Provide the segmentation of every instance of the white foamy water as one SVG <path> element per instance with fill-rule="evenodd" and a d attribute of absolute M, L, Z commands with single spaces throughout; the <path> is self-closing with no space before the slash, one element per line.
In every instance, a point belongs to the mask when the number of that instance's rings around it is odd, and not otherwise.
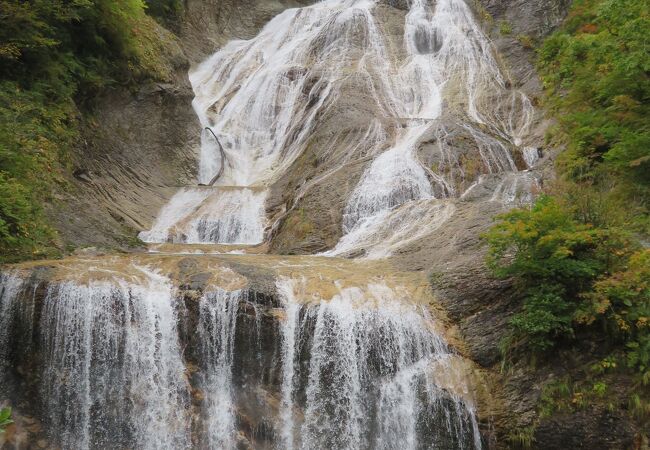
<path fill-rule="evenodd" d="M 301 298 L 303 280 L 282 278 L 276 283 L 287 313 L 282 330 L 283 383 L 282 388 L 282 426 L 283 448 L 291 449 L 336 448 L 352 449 L 481 448 L 473 406 L 433 383 L 429 374 L 431 366 L 436 364 L 436 370 L 445 370 L 446 356 L 450 354 L 445 342 L 434 330 L 432 322 L 424 310 L 409 302 L 384 284 L 370 284 L 366 287 L 341 288 L 332 299 Z M 308 364 L 298 359 L 305 354 L 309 355 Z M 300 373 L 301 366 L 308 373 Z"/>
<path fill-rule="evenodd" d="M 206 294 L 199 301 L 199 334 L 203 367 L 203 387 L 205 394 L 205 434 L 207 438 L 207 448 L 214 449 L 227 449 L 235 447 L 235 437 L 236 433 L 234 419 L 236 406 L 234 401 L 232 389 L 232 369 L 236 322 L 239 305 L 244 296 L 244 292 L 240 291 L 229 292 L 220 289 Z"/>
<path fill-rule="evenodd" d="M 265 224 L 264 211 L 264 204 L 266 197 L 266 191 L 257 189 L 225 187 L 201 187 L 199 188 L 186 188 L 179 191 L 162 210 L 152 229 L 141 233 L 139 237 L 145 242 L 154 243 L 166 242 L 195 244 L 206 243 L 257 244 L 263 241 Z"/>
<path fill-rule="evenodd" d="M 539 192 L 542 188 L 539 175 L 533 172 L 525 171 L 509 173 L 501 177 L 487 176 L 482 176 L 463 193 L 461 200 L 498 202 L 507 207 L 516 207 L 533 204 L 535 197 L 535 192 Z"/>
<path fill-rule="evenodd" d="M 537 162 L 540 158 L 539 150 L 535 147 L 525 147 L 523 150 L 523 157 L 525 161 L 528 168 L 532 168 Z"/>
<path fill-rule="evenodd" d="M 276 282 L 281 307 L 268 309 L 250 302 L 245 291 L 226 291 L 215 287 L 197 301 L 196 329 L 188 329 L 190 342 L 196 342 L 197 368 L 186 365 L 178 327 L 188 318 L 186 310 L 176 311 L 178 298 L 167 279 L 147 269 L 133 267 L 142 281 L 93 281 L 83 284 L 65 280 L 50 285 L 42 301 L 32 298 L 31 286 L 13 274 L 3 274 L 0 302 L 5 333 L 0 334 L 0 348 L 20 352 L 29 347 L 38 353 L 40 396 L 32 400 L 42 405 L 41 416 L 52 443 L 67 449 L 141 448 L 145 449 L 236 448 L 247 423 L 244 411 L 252 412 L 273 430 L 263 435 L 274 448 L 394 449 L 398 443 L 404 448 L 481 448 L 470 390 L 462 376 L 454 370 L 454 357 L 425 308 L 414 304 L 403 291 L 378 282 L 339 288 L 333 298 L 306 295 L 305 279 L 280 277 Z M 33 361 L 33 355 L 0 353 L 1 375 L 17 361 Z M 277 407 L 255 403 L 260 398 L 277 398 Z M 260 316 L 270 312 L 278 323 L 272 326 Z M 201 393 L 198 402 L 190 402 L 190 379 L 194 393 Z"/>
<path fill-rule="evenodd" d="M 166 278 L 141 268 L 146 277 L 146 284 L 133 284 L 117 280 L 80 285 L 70 282 L 52 285 L 45 299 L 41 324 L 44 355 L 43 391 L 48 419 L 64 448 L 100 448 L 104 446 L 129 445 L 144 449 L 175 449 L 189 447 L 189 431 L 186 408 L 188 395 L 177 332 L 172 288 Z M 110 432 L 121 428 L 127 432 L 114 437 Z"/>

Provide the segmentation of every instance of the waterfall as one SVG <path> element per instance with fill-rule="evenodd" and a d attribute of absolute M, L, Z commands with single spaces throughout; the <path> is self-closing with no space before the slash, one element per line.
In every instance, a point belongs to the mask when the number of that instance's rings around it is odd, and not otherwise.
<path fill-rule="evenodd" d="M 189 444 L 189 429 L 186 415 L 188 394 L 176 325 L 172 286 L 164 277 L 143 268 L 136 268 L 145 277 L 142 285 L 121 280 L 91 282 L 85 285 L 69 281 L 50 285 L 45 296 L 40 319 L 37 342 L 9 339 L 5 334 L 0 348 L 27 346 L 40 349 L 42 355 L 41 396 L 45 420 L 63 449 L 72 449 L 133 447 L 145 449 L 170 449 L 187 448 Z M 15 290 L 2 295 L 3 321 L 21 319 L 16 314 L 23 304 L 35 308 Z M 23 323 L 30 329 L 33 325 L 31 321 Z"/>
<path fill-rule="evenodd" d="M 203 128 L 210 128 L 223 145 L 226 161 L 212 138 L 202 134 L 199 182 L 206 183 L 224 168 L 216 186 L 202 189 L 183 188 L 161 212 L 152 229 L 140 235 L 147 242 L 226 243 L 259 243 L 264 240 L 266 191 L 309 146 L 312 134 L 327 123 L 328 112 L 345 103 L 351 84 L 365 101 L 368 112 L 381 120 L 369 121 L 357 140 L 332 143 L 331 153 L 347 155 L 335 164 L 339 167 L 362 155 L 375 155 L 347 200 L 343 218 L 344 243 L 330 254 L 343 254 L 354 240 L 366 242 L 391 211 L 411 202 L 461 196 L 464 189 L 476 180 L 477 174 L 466 171 L 465 164 L 474 164 L 479 174 L 517 171 L 511 152 L 521 146 L 532 121 L 532 105 L 524 94 L 510 88 L 495 59 L 488 39 L 483 33 L 463 0 L 413 0 L 404 18 L 401 50 L 385 34 L 385 25 L 376 12 L 380 4 L 379 0 L 327 0 L 305 8 L 289 9 L 272 19 L 254 39 L 232 41 L 189 73 L 196 96 L 193 105 Z M 442 142 L 450 123 L 474 143 L 476 151 L 464 160 Z M 438 140 L 441 162 L 434 170 L 423 166 L 416 153 L 420 144 L 433 136 Z M 249 188 L 259 190 L 252 196 Z"/>
<path fill-rule="evenodd" d="M 389 212 L 407 203 L 434 197 L 431 181 L 439 185 L 442 196 L 453 195 L 457 190 L 452 179 L 434 171 L 427 173 L 415 157 L 417 145 L 428 136 L 437 132 L 442 114 L 457 114 L 455 120 L 475 142 L 483 165 L 489 173 L 517 170 L 509 149 L 504 142 L 519 146 L 523 134 L 527 131 L 532 118 L 532 106 L 523 94 L 508 92 L 488 41 L 475 22 L 469 9 L 462 0 L 440 0 L 433 4 L 425 0 L 414 0 L 411 4 L 405 23 L 404 35 L 407 51 L 405 62 L 397 68 L 397 75 L 383 84 L 391 105 L 397 105 L 390 115 L 409 119 L 404 130 L 400 130 L 394 145 L 375 159 L 365 172 L 349 199 L 344 212 L 343 229 L 345 235 L 330 255 L 344 254 L 356 243 L 356 247 L 373 250 L 367 241 L 377 236 L 377 229 L 387 222 Z M 466 104 L 466 111 L 461 114 L 453 111 L 452 105 L 459 102 Z M 479 126 L 487 126 L 498 138 L 494 138 L 479 130 Z M 457 166 L 457 157 L 448 152 L 443 154 Z M 391 215 L 391 225 L 395 226 L 396 215 Z M 380 256 L 389 256 L 385 251 L 379 250 Z M 421 221 L 420 226 L 428 226 L 428 222 Z M 496 100 L 503 103 L 485 104 Z"/>
<path fill-rule="evenodd" d="M 1 334 L 0 349 L 13 349 L 21 355 L 1 354 L 0 362 L 3 372 L 37 359 L 40 383 L 37 399 L 52 440 L 63 448 L 78 449 L 119 448 L 170 449 L 196 448 L 225 449 L 238 447 L 242 428 L 254 413 L 259 423 L 246 439 L 261 439 L 260 447 L 307 449 L 316 448 L 364 449 L 405 447 L 409 449 L 437 447 L 479 449 L 481 445 L 472 401 L 462 375 L 452 375 L 455 355 L 446 343 L 435 320 L 405 293 L 378 280 L 365 285 L 336 287 L 331 298 L 307 293 L 306 279 L 281 276 L 276 279 L 281 315 L 249 298 L 246 290 L 230 291 L 214 287 L 186 305 L 196 304 L 196 323 L 183 334 L 179 331 L 193 313 L 185 309 L 167 278 L 135 265 L 139 278 L 50 283 L 41 300 L 34 302 L 33 287 L 14 274 L 3 274 L 2 304 L 4 329 L 17 332 Z M 196 342 L 191 357 L 185 345 Z M 453 384 L 439 381 L 453 377 Z"/>
<path fill-rule="evenodd" d="M 463 0 L 410 0 L 404 12 L 378 0 L 324 0 L 307 7 L 288 9 L 274 18 L 252 39 L 231 41 L 189 72 L 201 134 L 197 185 L 180 188 L 159 213 L 151 228 L 138 235 L 147 243 L 256 245 L 266 242 L 277 224 L 266 218 L 267 199 L 276 213 L 276 186 L 306 166 L 301 156 L 310 156 L 325 169 L 289 185 L 290 194 L 278 216 L 299 206 L 307 192 L 342 168 L 358 167 L 341 198 L 341 239 L 321 257 L 225 256 L 188 256 L 190 252 L 85 259 L 75 265 L 30 266 L 22 272 L 5 271 L 0 278 L 0 374 L 9 386 L 19 386 L 24 366 L 38 370 L 39 387 L 33 395 L 53 444 L 65 449 L 216 449 L 246 448 L 311 449 L 481 449 L 475 402 L 458 361 L 463 359 L 446 340 L 442 320 L 429 314 L 426 302 L 394 280 L 350 266 L 332 282 L 325 275 L 348 257 L 386 258 L 448 224 L 465 201 L 478 199 L 510 206 L 530 201 L 539 181 L 534 173 L 518 171 L 517 165 L 535 166 L 539 155 L 527 140 L 534 114 L 530 100 L 511 86 L 501 71 L 490 44 Z M 224 272 L 241 278 L 233 288 Z"/>
<path fill-rule="evenodd" d="M 450 352 L 442 337 L 436 333 L 427 314 L 409 302 L 403 302 L 393 290 L 384 284 L 371 284 L 362 288 L 343 288 L 331 299 L 317 301 L 300 296 L 302 280 L 282 278 L 277 281 L 287 315 L 282 330 L 283 381 L 282 386 L 282 435 L 285 448 L 391 449 L 396 448 L 481 448 L 478 431 L 471 405 L 432 382 L 429 373 L 436 362 L 442 362 L 436 370 L 445 370 L 444 363 Z M 297 356 L 305 353 L 309 355 L 309 361 L 299 361 Z"/>

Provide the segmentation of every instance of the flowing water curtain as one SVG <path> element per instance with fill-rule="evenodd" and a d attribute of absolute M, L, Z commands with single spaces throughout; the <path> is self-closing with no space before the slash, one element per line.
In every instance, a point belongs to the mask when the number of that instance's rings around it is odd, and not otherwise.
<path fill-rule="evenodd" d="M 189 447 L 189 421 L 187 416 L 189 396 L 176 326 L 173 289 L 165 277 L 143 270 L 146 277 L 143 285 L 117 280 L 110 282 L 90 282 L 84 285 L 68 282 L 51 285 L 45 297 L 40 327 L 43 353 L 42 397 L 47 421 L 55 439 L 65 448 L 77 449 L 119 447 L 133 447 L 145 449 L 176 449 Z"/>
<path fill-rule="evenodd" d="M 202 381 L 201 387 L 204 392 L 204 423 L 207 448 L 218 450 L 223 449 L 234 448 L 236 443 L 236 431 L 235 416 L 236 404 L 233 391 L 232 368 L 233 364 L 237 319 L 240 302 L 245 301 L 245 291 L 238 290 L 230 292 L 220 289 L 202 295 L 199 304 L 199 321 L 198 334 L 201 347 Z"/>
<path fill-rule="evenodd" d="M 263 242 L 266 223 L 264 205 L 268 193 L 262 189 L 241 187 L 202 187 L 198 188 L 185 188 L 176 193 L 162 209 L 151 230 L 141 232 L 138 237 L 145 242 L 154 243 L 166 242 L 195 244 L 214 243 L 247 244 L 257 244 Z"/>
<path fill-rule="evenodd" d="M 431 364 L 449 354 L 449 350 L 441 337 L 432 330 L 426 314 L 415 305 L 401 302 L 393 290 L 384 285 L 369 285 L 365 288 L 344 288 L 332 299 L 315 302 L 301 295 L 303 280 L 281 278 L 276 285 L 284 303 L 286 316 L 282 331 L 283 382 L 282 387 L 282 436 L 285 448 L 345 448 L 350 449 L 430 448 L 434 447 L 465 448 L 480 448 L 480 440 L 473 408 L 458 397 L 432 383 L 428 373 Z M 300 361 L 301 355 L 308 355 L 308 361 Z"/>
<path fill-rule="evenodd" d="M 352 231 L 341 238 L 334 249 L 323 254 L 329 256 L 339 256 L 372 259 L 388 258 L 397 250 L 412 242 L 416 242 L 433 233 L 450 219 L 456 210 L 453 203 L 442 201 L 435 201 L 421 200 L 410 202 L 399 208 L 382 212 L 380 217 L 363 219 Z"/>
<path fill-rule="evenodd" d="M 24 289 L 25 281 L 23 277 L 10 271 L 0 273 L 0 395 L 7 395 L 9 387 L 9 373 L 12 359 L 17 356 L 12 354 L 18 352 L 26 353 L 31 347 L 33 325 L 34 303 L 27 301 L 20 301 L 26 293 Z"/>

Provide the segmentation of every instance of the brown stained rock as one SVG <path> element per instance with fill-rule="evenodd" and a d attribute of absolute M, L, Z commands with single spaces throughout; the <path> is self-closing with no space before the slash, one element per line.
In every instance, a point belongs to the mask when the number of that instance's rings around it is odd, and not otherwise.
<path fill-rule="evenodd" d="M 585 449 L 617 450 L 622 449 L 642 448 L 637 441 L 637 436 L 639 431 L 621 411 L 610 411 L 594 408 L 568 415 L 559 415 L 552 418 L 542 420 L 535 431 L 535 439 L 538 448 L 548 450 Z"/>
<path fill-rule="evenodd" d="M 31 433 L 37 433 L 41 432 L 42 428 L 40 424 L 38 423 L 34 423 L 34 424 L 27 426 L 26 429 Z"/>
<path fill-rule="evenodd" d="M 203 400 L 205 399 L 205 395 L 203 391 L 199 389 L 193 389 L 192 392 L 192 396 L 193 400 L 199 403 L 204 401 Z"/>

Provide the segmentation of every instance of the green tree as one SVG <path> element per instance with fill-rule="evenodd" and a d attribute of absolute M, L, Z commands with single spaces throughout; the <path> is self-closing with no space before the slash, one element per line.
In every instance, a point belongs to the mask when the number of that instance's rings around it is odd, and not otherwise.
<path fill-rule="evenodd" d="M 608 194 L 612 202 L 624 202 L 629 205 L 623 221 L 637 229 L 648 231 L 648 200 L 650 196 L 650 60 L 648 53 L 650 46 L 650 11 L 647 0 L 576 0 L 562 29 L 547 39 L 539 51 L 539 65 L 547 91 L 547 104 L 555 111 L 560 123 L 560 130 L 568 150 L 558 157 L 561 172 L 575 182 L 581 183 L 583 187 Z"/>

